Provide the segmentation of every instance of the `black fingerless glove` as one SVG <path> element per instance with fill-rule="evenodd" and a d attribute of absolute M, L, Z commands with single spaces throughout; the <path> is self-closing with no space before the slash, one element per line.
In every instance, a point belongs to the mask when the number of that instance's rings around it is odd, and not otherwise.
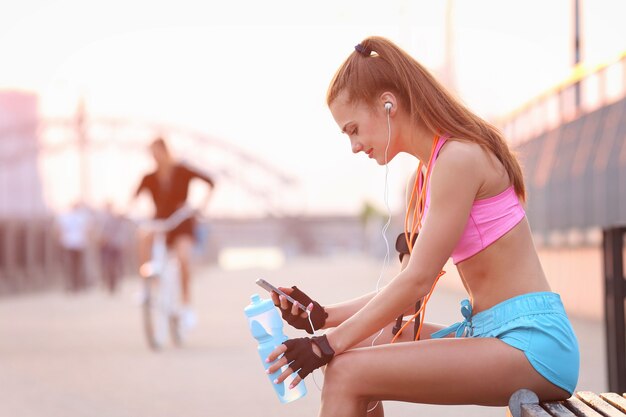
<path fill-rule="evenodd" d="M 328 342 L 326 334 L 318 337 L 289 339 L 283 343 L 287 348 L 284 355 L 288 362 L 291 369 L 295 372 L 303 379 L 314 370 L 329 363 L 335 354 Z M 317 345 L 323 356 L 317 356 L 313 350 L 312 343 Z"/>
<path fill-rule="evenodd" d="M 396 240 L 395 246 L 398 253 L 400 262 L 402 262 L 404 255 L 410 254 L 410 252 L 405 233 L 400 233 Z M 412 239 L 412 246 L 414 245 L 418 234 L 416 233 Z"/>
<path fill-rule="evenodd" d="M 306 307 L 313 302 L 313 308 L 310 312 L 310 317 L 314 327 L 317 330 L 323 328 L 328 315 L 323 307 L 300 290 L 296 286 L 292 286 L 293 292 L 289 295 Z M 296 315 L 291 314 L 292 303 L 288 301 L 289 306 L 287 310 L 280 309 L 282 318 L 294 328 L 305 330 L 309 335 L 314 333 L 308 318 L 300 316 L 301 311 Z"/>

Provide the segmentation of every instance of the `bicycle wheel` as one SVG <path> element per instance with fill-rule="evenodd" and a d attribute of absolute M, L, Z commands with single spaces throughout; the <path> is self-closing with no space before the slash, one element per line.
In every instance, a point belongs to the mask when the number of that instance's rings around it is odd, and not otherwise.
<path fill-rule="evenodd" d="M 170 257 L 164 267 L 162 277 L 162 284 L 168 308 L 168 320 L 170 336 L 174 345 L 178 347 L 182 346 L 185 334 L 182 323 L 180 299 L 181 295 L 180 282 L 180 268 L 178 260 L 174 257 Z"/>
<path fill-rule="evenodd" d="M 160 350 L 164 345 L 167 337 L 167 333 L 169 325 L 169 310 L 166 302 L 162 284 L 158 276 L 150 276 L 144 280 L 146 298 L 144 302 L 142 311 L 144 331 L 147 342 L 150 348 L 154 350 Z"/>

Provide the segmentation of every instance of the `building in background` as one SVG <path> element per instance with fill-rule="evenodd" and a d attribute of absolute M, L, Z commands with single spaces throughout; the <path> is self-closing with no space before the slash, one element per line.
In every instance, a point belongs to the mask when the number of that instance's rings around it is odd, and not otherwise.
<path fill-rule="evenodd" d="M 17 91 L 0 91 L 0 219 L 7 219 L 43 217 L 47 211 L 43 196 L 43 192 L 38 165 L 38 150 L 39 146 L 38 131 L 38 96 L 32 93 Z"/>

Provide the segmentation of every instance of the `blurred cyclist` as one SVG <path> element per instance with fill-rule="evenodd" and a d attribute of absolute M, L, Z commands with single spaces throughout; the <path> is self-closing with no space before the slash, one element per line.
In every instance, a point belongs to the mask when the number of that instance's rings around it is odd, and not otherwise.
<path fill-rule="evenodd" d="M 178 162 L 172 156 L 164 139 L 159 137 L 152 142 L 150 149 L 156 165 L 156 170 L 144 176 L 134 195 L 133 200 L 143 191 L 149 191 L 155 207 L 155 219 L 166 219 L 186 203 L 188 194 L 189 185 L 192 179 L 198 178 L 206 182 L 210 188 L 203 203 L 201 210 L 206 206 L 215 184 L 211 177 L 184 163 Z M 195 219 L 189 218 L 167 234 L 166 238 L 167 246 L 175 252 L 181 267 L 181 297 L 182 305 L 181 318 L 183 326 L 187 328 L 193 327 L 196 323 L 196 316 L 191 308 L 190 279 L 190 259 L 194 241 L 194 231 Z M 140 236 L 139 258 L 141 266 L 151 259 L 152 233 L 142 232 Z M 140 267 L 140 274 L 145 275 Z"/>

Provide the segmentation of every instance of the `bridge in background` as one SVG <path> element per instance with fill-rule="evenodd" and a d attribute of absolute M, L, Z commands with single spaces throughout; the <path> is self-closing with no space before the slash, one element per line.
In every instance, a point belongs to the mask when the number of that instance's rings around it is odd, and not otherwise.
<path fill-rule="evenodd" d="M 67 206 L 77 199 L 93 206 L 97 205 L 110 194 L 120 188 L 128 189 L 130 194 L 143 173 L 150 168 L 149 143 L 157 136 L 165 136 L 177 156 L 199 167 L 205 167 L 245 206 L 252 202 L 257 209 L 248 211 L 248 215 L 282 215 L 293 206 L 284 196 L 298 194 L 298 184 L 294 176 L 273 166 L 262 158 L 232 143 L 198 131 L 169 125 L 116 118 L 89 117 L 83 104 L 79 104 L 75 117 L 63 119 L 40 119 L 37 115 L 37 97 L 33 94 L 18 92 L 0 92 L 0 209 L 0 218 L 39 217 L 51 212 L 45 201 L 54 200 L 55 206 Z M 59 188 L 68 188 L 63 192 L 59 192 Z"/>

